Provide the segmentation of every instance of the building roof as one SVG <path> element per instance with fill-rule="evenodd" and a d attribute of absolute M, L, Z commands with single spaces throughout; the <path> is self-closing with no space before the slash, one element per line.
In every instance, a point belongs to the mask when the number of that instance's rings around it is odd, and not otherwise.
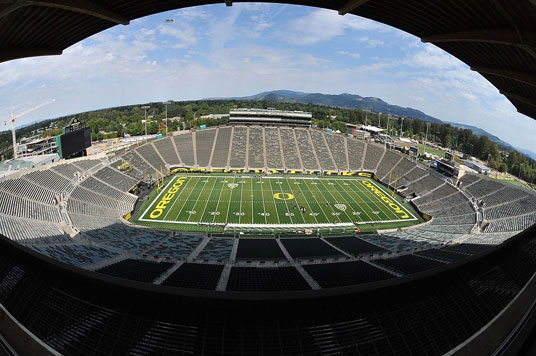
<path fill-rule="evenodd" d="M 355 14 L 390 25 L 417 36 L 427 43 L 433 43 L 464 62 L 474 70 L 480 73 L 504 95 L 508 98 L 520 113 L 536 119 L 536 0 L 463 1 L 459 0 L 410 0 L 402 1 L 380 0 L 292 0 L 283 2 L 337 10 L 341 14 Z M 64 49 L 94 34 L 119 24 L 127 25 L 131 20 L 156 13 L 185 7 L 224 2 L 208 0 L 173 0 L 165 1 L 143 0 L 82 0 L 78 1 L 56 0 L 27 1 L 23 0 L 0 0 L 0 62 L 26 57 L 61 54 Z M 229 7 L 233 0 L 224 0 Z"/>

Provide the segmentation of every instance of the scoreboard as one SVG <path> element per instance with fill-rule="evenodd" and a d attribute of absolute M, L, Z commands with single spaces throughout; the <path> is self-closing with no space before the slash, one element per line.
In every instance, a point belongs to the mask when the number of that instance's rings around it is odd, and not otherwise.
<path fill-rule="evenodd" d="M 75 118 L 70 121 L 69 125 L 64 128 L 62 134 L 56 137 L 56 141 L 60 158 L 67 158 L 81 156 L 85 155 L 87 148 L 91 146 L 91 130 L 82 122 Z"/>

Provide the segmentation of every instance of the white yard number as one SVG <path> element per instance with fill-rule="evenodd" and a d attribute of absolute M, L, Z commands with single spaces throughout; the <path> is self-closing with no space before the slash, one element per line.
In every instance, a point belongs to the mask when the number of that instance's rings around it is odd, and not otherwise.
<path fill-rule="evenodd" d="M 186 211 L 191 215 L 195 215 L 196 213 L 196 211 L 190 210 L 191 211 Z"/>
<path fill-rule="evenodd" d="M 243 212 L 234 212 L 233 214 L 236 216 L 243 216 L 246 214 Z"/>
<path fill-rule="evenodd" d="M 285 216 L 292 217 L 295 215 L 292 213 L 285 213 Z"/>
<path fill-rule="evenodd" d="M 338 212 L 332 212 L 332 215 L 334 216 L 338 216 L 341 214 Z"/>
<path fill-rule="evenodd" d="M 257 213 L 261 216 L 266 217 L 270 216 L 270 213 Z"/>
<path fill-rule="evenodd" d="M 359 216 L 361 213 L 362 212 L 358 212 L 354 211 L 351 213 L 355 216 Z"/>
<path fill-rule="evenodd" d="M 217 211 L 210 212 L 210 215 L 215 216 L 219 216 L 220 214 L 220 212 L 218 211 Z"/>
<path fill-rule="evenodd" d="M 318 213 L 309 213 L 309 215 L 315 217 L 319 215 Z"/>

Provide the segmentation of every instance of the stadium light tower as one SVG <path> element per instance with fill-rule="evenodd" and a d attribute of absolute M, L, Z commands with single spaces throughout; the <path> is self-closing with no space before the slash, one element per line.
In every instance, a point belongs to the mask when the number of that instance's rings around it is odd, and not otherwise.
<path fill-rule="evenodd" d="M 164 101 L 166 114 L 165 116 L 166 128 L 166 138 L 168 134 L 168 105 L 173 103 L 171 102 L 173 101 L 169 100 L 165 102 Z"/>
<path fill-rule="evenodd" d="M 381 112 L 379 112 L 378 115 L 378 127 L 381 128 Z"/>
<path fill-rule="evenodd" d="M 403 123 L 405 118 L 403 117 L 401 117 L 402 122 L 401 123 L 400 136 L 403 137 Z"/>
<path fill-rule="evenodd" d="M 387 129 L 387 135 L 389 135 L 389 123 L 391 115 L 389 114 L 388 113 L 387 122 L 387 126 L 386 131 Z"/>
<path fill-rule="evenodd" d="M 426 131 L 425 138 L 424 142 L 423 153 L 426 154 L 426 148 L 428 132 L 429 128 L 431 124 L 432 123 L 426 123 Z"/>
<path fill-rule="evenodd" d="M 143 106 L 142 106 L 141 109 L 145 110 L 145 120 L 144 120 L 141 122 L 145 124 L 145 140 L 147 140 L 147 110 L 151 107 L 147 105 Z"/>

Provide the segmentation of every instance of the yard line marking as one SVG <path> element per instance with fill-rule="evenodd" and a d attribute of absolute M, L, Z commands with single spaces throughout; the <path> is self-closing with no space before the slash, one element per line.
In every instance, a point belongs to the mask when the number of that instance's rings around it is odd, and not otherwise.
<path fill-rule="evenodd" d="M 313 212 L 313 210 L 307 199 L 304 194 L 302 188 L 301 189 L 302 184 L 299 184 L 298 186 L 300 190 L 300 192 L 303 197 L 303 199 L 309 208 L 310 212 Z M 316 216 L 313 216 L 317 224 L 318 224 L 318 220 Z M 305 185 L 305 182 L 300 182 L 304 184 L 302 185 Z"/>
<path fill-rule="evenodd" d="M 342 188 L 352 199 L 352 195 L 353 196 L 357 197 L 358 200 L 362 201 L 364 205 L 366 205 L 366 208 L 370 209 L 370 207 L 366 203 L 361 195 L 356 193 L 356 192 L 351 189 L 346 189 L 343 185 Z M 358 203 L 357 203 L 360 212 L 364 213 L 367 217 L 369 221 L 373 221 L 372 217 L 367 213 L 367 209 L 365 209 L 365 206 L 362 206 Z M 366 220 L 362 219 L 359 215 L 360 222 L 362 222 Z"/>
<path fill-rule="evenodd" d="M 203 212 L 201 216 L 201 220 L 200 221 L 204 218 L 206 210 L 208 206 L 210 201 L 210 197 L 211 197 L 214 190 L 215 184 L 216 186 L 217 179 L 214 179 L 214 184 L 213 184 L 210 192 L 208 196 L 208 200 L 206 201 L 205 206 L 203 210 Z"/>
<path fill-rule="evenodd" d="M 270 186 L 271 197 L 273 205 L 275 210 L 275 214 L 277 218 L 278 223 L 279 225 L 281 224 L 279 216 L 279 212 L 277 206 L 277 205 L 274 198 L 273 197 L 274 194 L 272 186 L 270 181 L 268 181 L 268 185 Z"/>
<path fill-rule="evenodd" d="M 337 204 L 338 203 L 334 196 L 331 193 L 331 192 L 328 187 L 324 184 L 322 180 L 321 181 L 320 185 L 321 185 L 325 188 L 327 193 L 335 200 L 334 203 L 335 204 Z M 348 220 L 348 222 L 353 222 L 352 218 L 345 212 L 347 211 L 342 211 L 346 216 Z M 340 211 L 339 211 L 334 212 L 340 214 Z M 330 180 L 328 180 L 328 183 L 330 183 Z M 336 216 L 341 216 L 339 215 L 333 215 Z M 344 221 L 339 221 L 342 222 Z M 339 218 L 338 220 L 340 220 Z"/>
<path fill-rule="evenodd" d="M 218 198 L 215 210 L 217 212 L 219 212 L 219 207 L 221 200 L 221 196 L 224 189 L 224 187 L 222 184 Z M 213 224 L 217 215 L 214 215 L 212 221 Z M 218 182 L 218 178 L 216 178 L 216 182 Z"/>
<path fill-rule="evenodd" d="M 334 208 L 333 210 L 332 206 L 323 193 L 317 186 L 318 184 L 317 185 L 313 185 L 315 190 L 319 193 L 321 194 L 324 199 L 323 205 L 321 204 L 319 204 L 324 212 L 324 216 L 325 215 L 328 222 L 330 221 L 330 217 L 335 215 L 332 214 L 335 213 Z M 331 215 L 326 213 L 326 209 L 324 207 L 326 203 L 330 211 L 331 209 Z M 313 195 L 314 198 L 316 199 L 317 198 Z M 317 183 L 318 183 L 318 181 L 314 181 Z"/>
<path fill-rule="evenodd" d="M 363 201 L 367 206 L 370 210 L 371 212 L 375 210 L 372 208 L 371 204 L 373 205 L 380 211 L 389 219 L 393 219 L 393 216 L 389 214 L 389 210 L 386 213 L 385 206 L 381 200 L 380 201 L 381 204 L 379 205 L 375 202 L 371 196 L 372 195 L 376 196 L 370 192 L 363 189 L 362 188 L 361 184 L 356 183 L 358 182 L 360 183 L 364 180 L 359 180 L 354 182 L 354 184 L 359 192 L 364 194 L 368 201 L 363 199 Z M 395 215 L 395 219 L 397 218 Z"/>

